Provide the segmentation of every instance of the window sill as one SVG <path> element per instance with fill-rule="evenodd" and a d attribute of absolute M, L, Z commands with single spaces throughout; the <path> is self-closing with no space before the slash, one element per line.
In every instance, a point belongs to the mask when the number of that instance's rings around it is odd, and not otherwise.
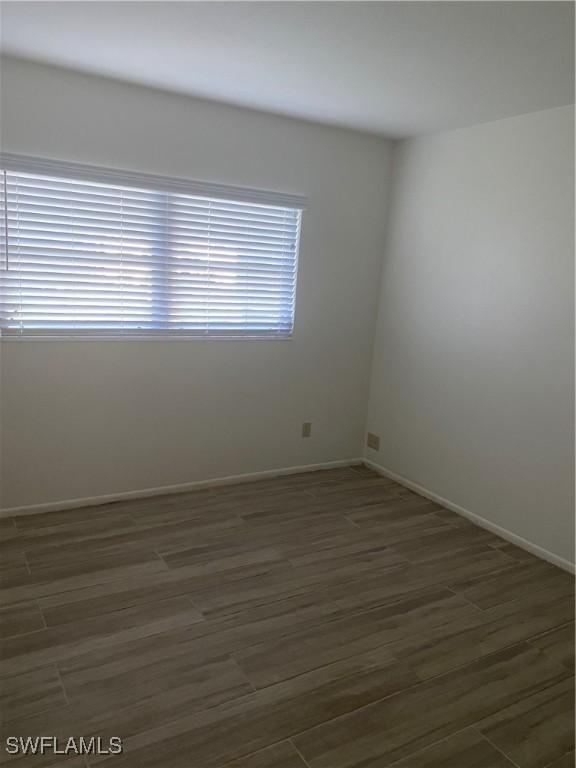
<path fill-rule="evenodd" d="M 225 341 L 290 341 L 294 338 L 293 334 L 280 336 L 276 335 L 232 335 L 228 336 L 224 335 L 205 336 L 172 334 L 168 335 L 152 335 L 142 334 L 109 336 L 105 335 L 6 335 L 0 334 L 0 342 L 94 342 L 110 341 L 108 342 L 144 341 L 167 342 L 191 341 L 198 342 Z"/>

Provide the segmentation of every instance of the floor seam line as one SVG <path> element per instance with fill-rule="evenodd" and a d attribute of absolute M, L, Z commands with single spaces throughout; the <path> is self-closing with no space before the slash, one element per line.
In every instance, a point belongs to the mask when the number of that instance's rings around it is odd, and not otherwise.
<path fill-rule="evenodd" d="M 520 766 L 505 752 L 500 748 L 487 736 L 475 725 L 472 725 L 473 728 L 479 735 L 482 738 L 493 747 L 496 751 L 502 755 L 516 768 L 520 768 Z"/>
<path fill-rule="evenodd" d="M 293 741 L 291 736 L 288 740 L 291 745 L 298 755 L 302 760 L 304 764 L 307 768 L 311 768 L 310 764 L 308 762 L 302 753 Z"/>
<path fill-rule="evenodd" d="M 65 700 L 68 705 L 71 703 L 69 699 L 68 694 L 66 690 L 62 676 L 61 670 L 60 670 L 57 662 L 54 662 L 54 666 L 62 689 Z"/>
<path fill-rule="evenodd" d="M 473 728 L 471 725 L 467 725 L 455 731 L 413 752 L 404 755 L 387 766 L 387 768 L 393 768 L 403 761 L 416 756 L 420 753 L 432 748 L 444 742 L 453 737 Z"/>

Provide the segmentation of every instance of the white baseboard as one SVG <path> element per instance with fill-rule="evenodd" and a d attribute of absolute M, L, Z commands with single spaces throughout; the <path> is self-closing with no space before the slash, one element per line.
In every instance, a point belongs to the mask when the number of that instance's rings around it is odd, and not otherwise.
<path fill-rule="evenodd" d="M 481 527 L 541 558 L 571 573 L 576 573 L 575 564 L 453 502 L 411 480 L 388 469 L 366 458 L 352 458 L 328 462 L 288 467 L 214 478 L 173 485 L 161 486 L 131 491 L 28 505 L 0 509 L 0 517 L 29 515 L 38 513 L 102 505 L 113 502 L 187 492 L 200 489 L 253 482 L 264 479 L 300 473 L 364 464 L 380 474 L 393 480 L 423 496 L 432 500 L 470 520 Z"/>
<path fill-rule="evenodd" d="M 397 482 L 402 485 L 456 513 L 471 520 L 475 524 L 487 530 L 529 552 L 573 574 L 576 572 L 575 564 L 524 538 L 447 499 L 409 479 L 390 470 L 364 457 L 363 463 L 367 466 L 380 474 Z"/>
<path fill-rule="evenodd" d="M 252 482 L 263 479 L 327 469 L 358 465 L 364 463 L 362 458 L 352 458 L 328 462 L 281 468 L 229 476 L 219 477 L 198 481 L 102 495 L 13 507 L 0 509 L 0 517 L 18 516 L 92 506 L 97 506 L 113 502 L 172 494 L 183 493 L 199 489 Z"/>

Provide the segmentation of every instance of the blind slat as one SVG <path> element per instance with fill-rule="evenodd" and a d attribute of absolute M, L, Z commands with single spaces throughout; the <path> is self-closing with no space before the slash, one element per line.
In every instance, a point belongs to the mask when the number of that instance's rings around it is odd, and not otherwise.
<path fill-rule="evenodd" d="M 2 328 L 8 336 L 33 336 L 126 337 L 141 335 L 163 338 L 171 335 L 226 336 L 290 336 L 293 325 L 301 209 L 265 203 L 261 193 L 245 200 L 216 198 L 182 193 L 180 181 L 171 188 L 167 181 L 160 189 L 120 185 L 115 177 L 110 184 L 75 172 L 69 177 L 17 170 L 13 161 L 2 173 L 0 188 L 1 221 L 7 232 L 0 228 L 2 268 L 0 279 Z"/>

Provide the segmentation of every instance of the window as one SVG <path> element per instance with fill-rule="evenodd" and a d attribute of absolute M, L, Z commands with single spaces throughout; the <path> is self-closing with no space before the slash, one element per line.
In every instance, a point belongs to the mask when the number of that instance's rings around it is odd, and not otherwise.
<path fill-rule="evenodd" d="M 303 199 L 293 196 L 96 169 L 89 167 L 2 156 L 2 269 L 0 278 L 2 327 L 4 336 L 60 337 L 65 336 L 93 337 L 192 336 L 288 337 L 293 329 L 299 234 Z"/>

